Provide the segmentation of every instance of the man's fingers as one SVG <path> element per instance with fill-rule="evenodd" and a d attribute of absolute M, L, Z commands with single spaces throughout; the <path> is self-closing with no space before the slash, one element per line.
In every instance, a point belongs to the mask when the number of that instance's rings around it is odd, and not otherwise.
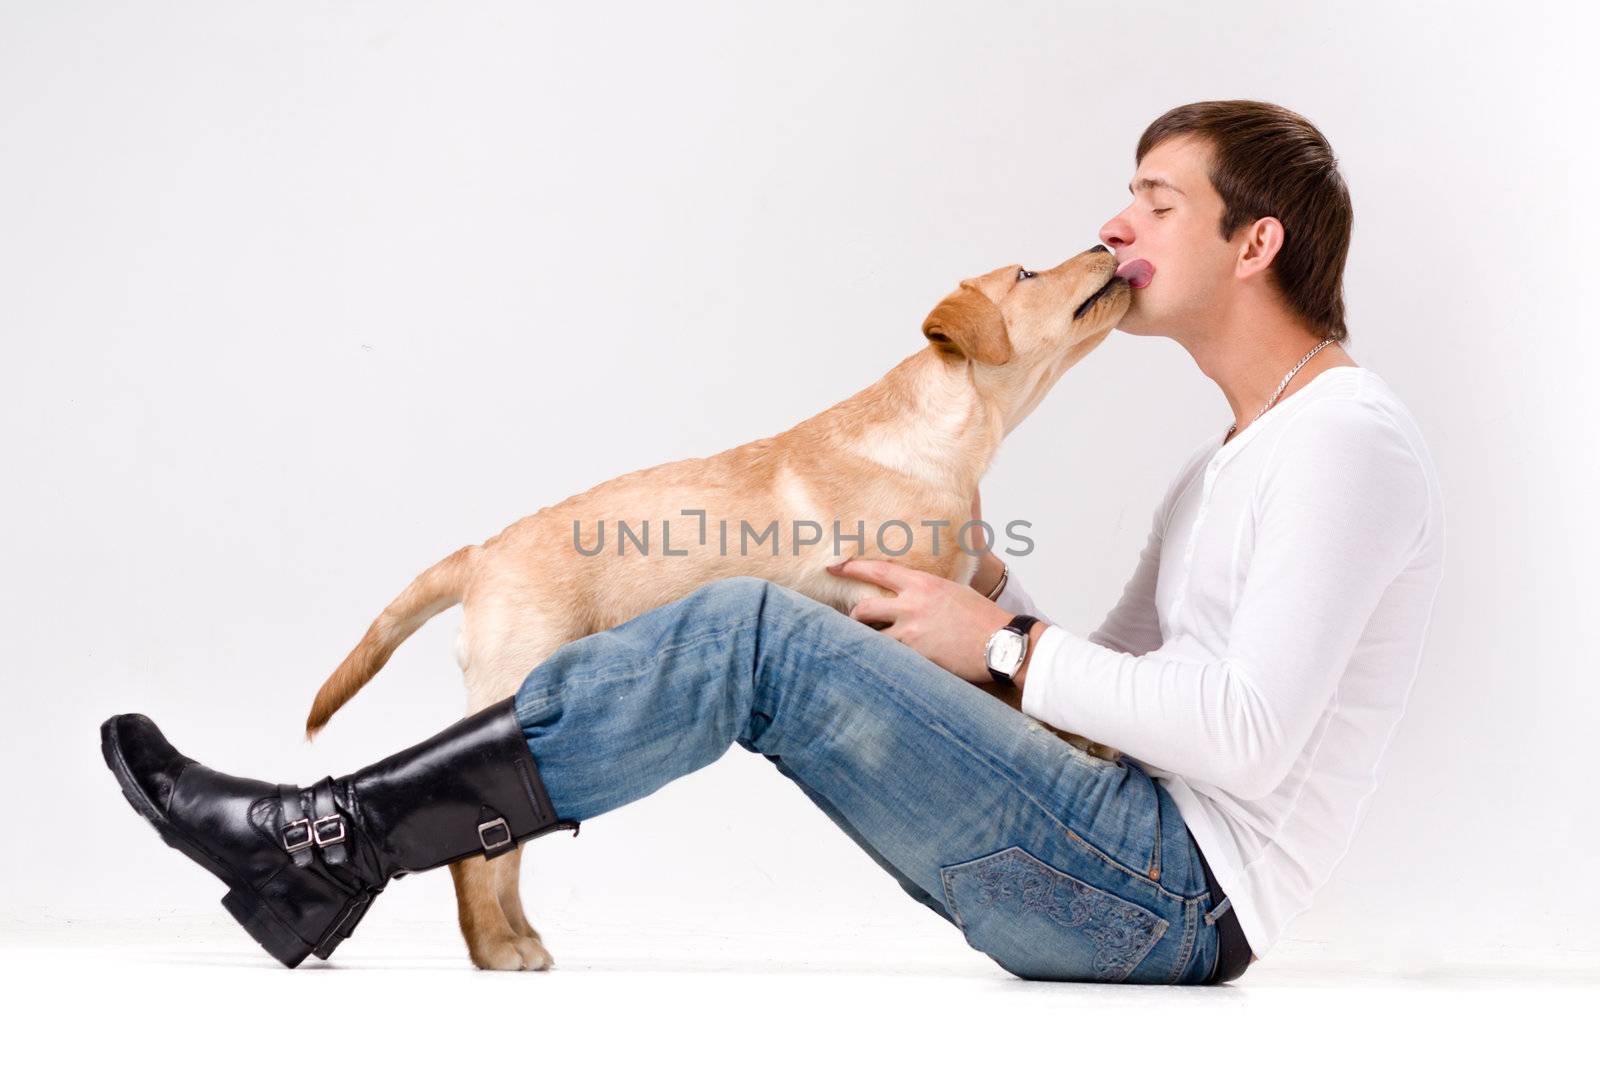
<path fill-rule="evenodd" d="M 892 602 L 892 598 L 878 597 L 868 597 L 857 603 L 850 611 L 850 617 L 864 623 L 885 622 L 892 623 L 897 618 L 897 612 Z"/>
<path fill-rule="evenodd" d="M 906 588 L 913 576 L 922 572 L 891 561 L 851 558 L 829 566 L 828 571 L 838 576 L 858 579 L 876 584 L 883 588 L 898 591 Z"/>

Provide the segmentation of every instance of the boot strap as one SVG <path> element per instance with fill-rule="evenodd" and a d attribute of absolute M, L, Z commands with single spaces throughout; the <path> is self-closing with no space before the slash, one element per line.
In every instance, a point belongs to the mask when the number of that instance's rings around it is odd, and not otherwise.
<path fill-rule="evenodd" d="M 348 859 L 347 839 L 348 829 L 344 818 L 334 801 L 333 778 L 327 777 L 317 783 L 312 789 L 313 809 L 318 816 L 311 825 L 314 840 L 321 851 L 324 861 L 331 864 L 345 864 Z"/>
<path fill-rule="evenodd" d="M 312 863 L 312 847 L 315 842 L 311 821 L 303 815 L 300 799 L 300 792 L 297 786 L 279 784 L 279 795 L 282 814 L 282 828 L 280 834 L 280 843 L 292 858 L 295 865 L 304 868 Z"/>
<path fill-rule="evenodd" d="M 493 809 L 486 805 L 480 808 L 477 832 L 485 859 L 490 859 L 516 848 L 516 840 L 506 819 Z"/>
<path fill-rule="evenodd" d="M 308 814 L 302 806 L 302 791 L 298 786 L 279 784 L 279 800 L 282 812 L 280 843 L 297 867 L 307 867 L 313 862 L 313 847 L 320 851 L 325 862 L 333 864 L 348 863 L 348 826 L 334 799 L 332 777 L 319 781 L 311 790 L 312 809 Z"/>

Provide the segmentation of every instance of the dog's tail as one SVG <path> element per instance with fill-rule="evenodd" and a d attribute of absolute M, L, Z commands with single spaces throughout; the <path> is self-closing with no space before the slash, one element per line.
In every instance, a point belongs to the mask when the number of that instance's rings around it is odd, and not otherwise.
<path fill-rule="evenodd" d="M 396 648 L 430 618 L 462 601 L 478 546 L 472 545 L 458 550 L 420 574 L 376 618 L 360 641 L 322 686 L 315 699 L 306 724 L 306 739 L 314 738 L 340 707 L 353 697 L 386 663 Z"/>

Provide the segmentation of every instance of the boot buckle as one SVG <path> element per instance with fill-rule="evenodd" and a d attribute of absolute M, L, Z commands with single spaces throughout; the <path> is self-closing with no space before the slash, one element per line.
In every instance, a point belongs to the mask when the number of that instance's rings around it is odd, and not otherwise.
<path fill-rule="evenodd" d="M 281 835 L 283 846 L 291 855 L 311 847 L 314 842 L 314 834 L 309 820 L 303 818 L 286 823 L 282 828 Z"/>
<path fill-rule="evenodd" d="M 486 857 L 491 858 L 508 849 L 513 843 L 513 836 L 504 817 L 499 817 L 479 824 L 477 828 L 479 839 Z"/>
<path fill-rule="evenodd" d="M 341 815 L 334 814 L 319 819 L 311 825 L 312 837 L 317 846 L 322 847 L 344 841 L 346 836 L 345 825 Z"/>

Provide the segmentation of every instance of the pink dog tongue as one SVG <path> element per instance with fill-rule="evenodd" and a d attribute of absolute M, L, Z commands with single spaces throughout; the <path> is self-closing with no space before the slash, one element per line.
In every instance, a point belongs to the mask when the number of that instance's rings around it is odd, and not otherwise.
<path fill-rule="evenodd" d="M 1154 273 L 1154 268 L 1147 260 L 1137 259 L 1119 265 L 1116 271 L 1116 276 L 1128 280 L 1132 288 L 1140 289 L 1149 285 Z"/>

